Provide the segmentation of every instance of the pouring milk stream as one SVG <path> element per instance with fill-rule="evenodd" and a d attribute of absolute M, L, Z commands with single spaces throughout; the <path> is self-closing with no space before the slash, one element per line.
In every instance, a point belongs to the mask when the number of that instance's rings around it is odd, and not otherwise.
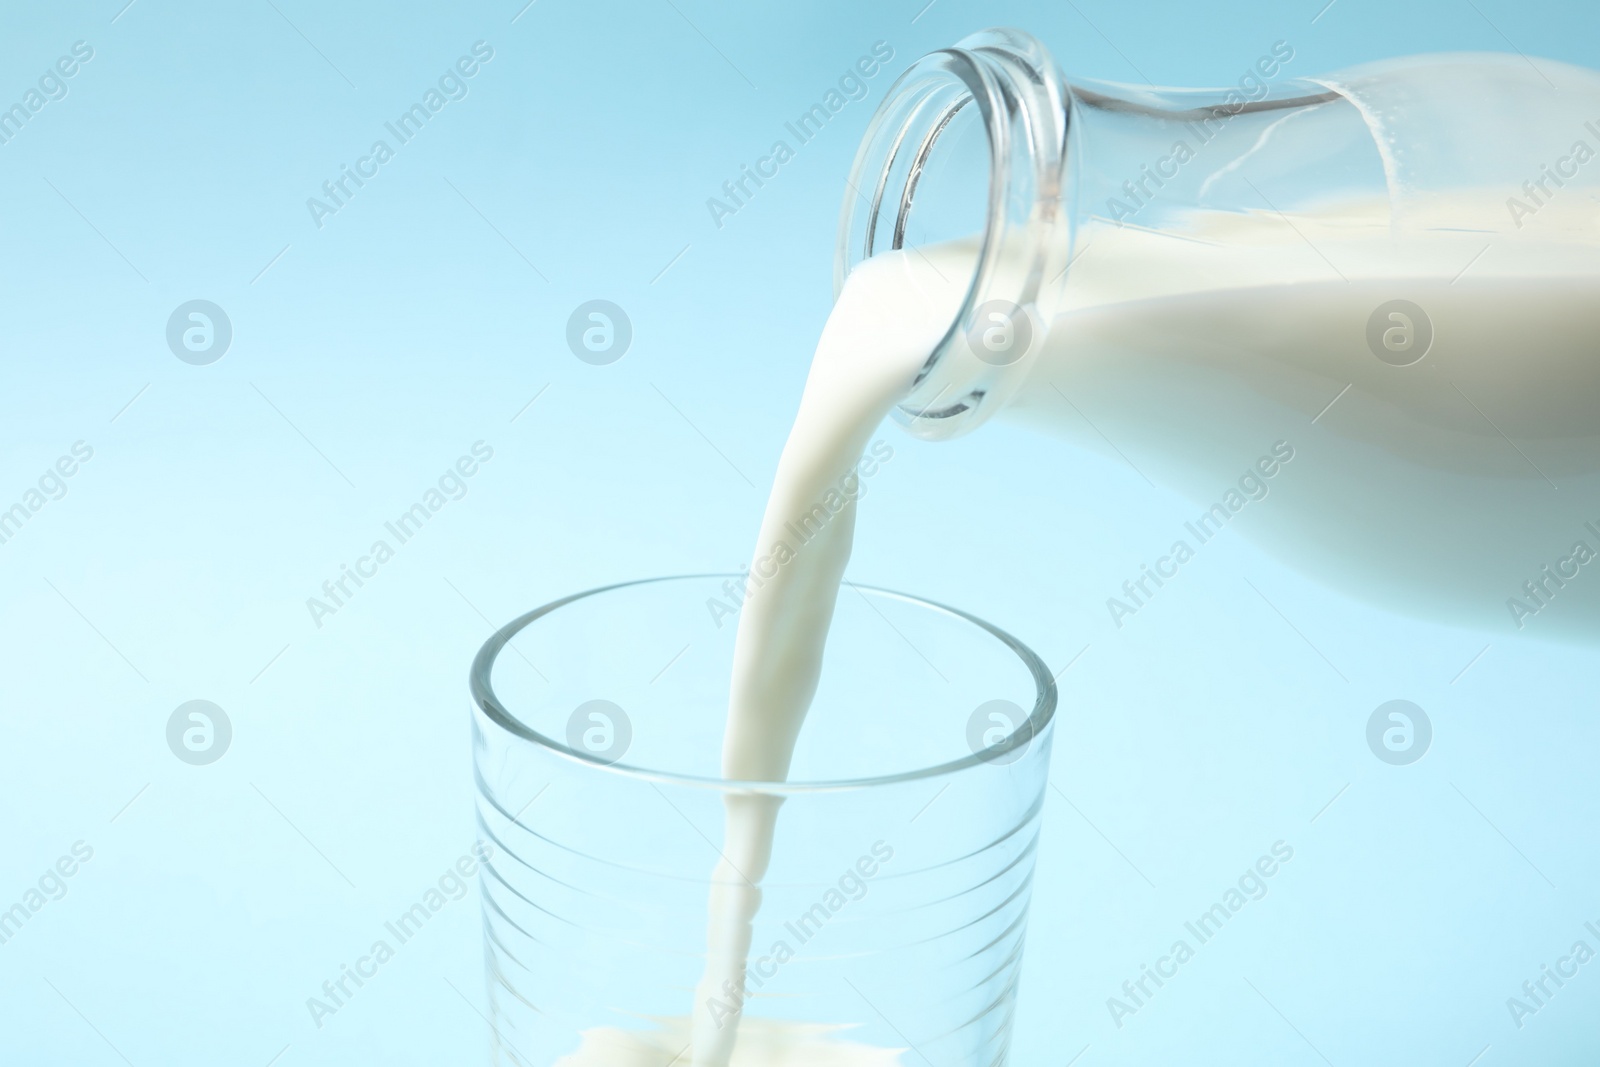
<path fill-rule="evenodd" d="M 1264 482 L 1239 479 L 1264 454 L 1294 458 L 1271 484 L 1272 504 L 1253 509 L 1247 533 L 1287 562 L 1351 595 L 1419 616 L 1570 640 L 1600 636 L 1600 479 L 1600 75 L 1558 63 L 1484 54 L 1395 60 L 1327 79 L 1289 79 L 1293 48 L 1272 45 L 1231 91 L 1193 92 L 1065 83 L 1041 44 L 1015 31 L 986 31 L 918 62 L 894 85 L 868 132 L 849 183 L 841 232 L 838 301 L 824 328 L 751 557 L 777 560 L 775 572 L 750 578 L 739 624 L 722 770 L 728 779 L 783 781 L 817 681 L 856 518 L 854 496 L 802 547 L 786 533 L 840 483 L 887 414 L 925 438 L 965 433 L 997 410 L 1119 459 L 1196 503 L 1196 537 L 1213 536 Z M 751 930 L 780 815 L 777 800 L 734 796 L 727 801 L 724 857 L 713 876 L 706 965 L 685 1036 L 694 1067 L 751 1067 L 780 1062 L 769 1023 L 745 1015 Z M 823 1042 L 805 1062 L 874 1063 L 883 1050 Z"/>

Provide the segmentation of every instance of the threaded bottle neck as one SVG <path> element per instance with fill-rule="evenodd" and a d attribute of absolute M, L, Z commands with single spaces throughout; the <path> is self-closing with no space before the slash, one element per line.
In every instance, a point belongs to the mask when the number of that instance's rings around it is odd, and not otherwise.
<path fill-rule="evenodd" d="M 847 180 L 835 265 L 836 293 L 854 267 L 877 253 L 975 237 L 978 249 L 960 308 L 894 414 L 914 435 L 941 439 L 967 431 L 998 408 L 1019 384 L 1033 351 L 1018 351 L 1012 359 L 979 358 L 968 341 L 1000 307 L 1047 322 L 1056 300 L 1055 286 L 1070 254 L 1072 219 L 1063 206 L 1070 113 L 1064 79 L 1044 45 L 1018 30 L 986 30 L 919 59 L 895 82 L 870 123 Z M 1043 330 L 1024 331 L 1037 339 Z"/>

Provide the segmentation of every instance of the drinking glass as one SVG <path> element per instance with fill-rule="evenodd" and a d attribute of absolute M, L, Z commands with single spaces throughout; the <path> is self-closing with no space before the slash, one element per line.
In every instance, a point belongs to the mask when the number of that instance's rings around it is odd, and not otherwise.
<path fill-rule="evenodd" d="M 785 783 L 728 781 L 719 772 L 740 593 L 740 575 L 660 578 L 611 586 L 560 599 L 508 623 L 485 644 L 471 669 L 477 816 L 492 853 L 481 874 L 494 1062 L 517 1066 L 691 1064 L 691 1024 L 737 1027 L 732 1063 L 993 1065 L 1006 1062 L 1057 699 L 1051 675 L 1036 655 L 1008 633 L 963 611 L 901 594 L 847 583 L 840 591 L 820 683 Z M 745 988 L 703 996 L 713 872 L 722 856 L 728 806 L 755 803 L 777 808 L 776 836 L 753 925 Z"/>

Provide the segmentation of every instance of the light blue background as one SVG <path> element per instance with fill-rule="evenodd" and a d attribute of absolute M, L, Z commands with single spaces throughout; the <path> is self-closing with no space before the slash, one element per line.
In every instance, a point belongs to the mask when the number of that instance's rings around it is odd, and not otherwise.
<path fill-rule="evenodd" d="M 353 4 L 113 1 L 7 6 L 0 18 L 0 104 L 9 105 L 79 39 L 95 56 L 0 154 L 0 507 L 15 501 L 80 438 L 95 456 L 0 552 L 0 908 L 16 900 L 80 838 L 95 856 L 0 952 L 0 1062 L 20 1064 L 470 1064 L 486 1057 L 477 901 L 456 901 L 319 1030 L 304 1004 L 472 842 L 465 666 L 494 625 L 554 596 L 618 579 L 741 566 L 831 292 L 832 247 L 843 176 L 887 72 L 719 230 L 704 203 L 879 39 L 895 48 L 894 70 L 985 25 L 1017 25 L 1044 39 L 1072 75 L 1185 86 L 1228 84 L 1276 39 L 1293 43 L 1299 75 L 1422 50 L 1509 49 L 1600 66 L 1600 11 L 1591 4 L 1463 0 L 1323 3 L 1123 4 L 1108 0 L 720 6 L 700 0 Z M 1592 963 L 1519 1031 L 1504 1002 L 1599 920 L 1594 653 L 1418 624 L 1363 608 L 1272 563 L 1230 530 L 1121 632 L 1110 625 L 1103 600 L 1189 517 L 1190 506 L 1119 467 L 999 424 L 954 444 L 920 445 L 891 430 L 897 453 L 864 506 L 853 576 L 957 604 L 1010 628 L 1062 669 L 1063 702 L 1014 1060 L 1022 1064 L 1593 1064 L 1600 1047 L 1600 962 Z M 1142 1012 L 1115 1028 L 1105 1002 L 1279 838 L 1295 858 Z M 320 630 L 304 603 L 480 438 L 495 454 L 455 501 Z M 319 230 L 304 204 L 479 39 L 495 54 L 454 101 Z M 1380 764 L 1363 737 L 1372 708 L 1399 696 L 1424 706 L 1437 732 L 1429 755 L 1409 768 Z M 164 724 L 178 703 L 199 697 L 226 708 L 236 735 L 220 763 L 191 768 L 167 751 Z M 626 307 L 636 339 L 617 365 L 581 364 L 563 342 L 568 313 L 596 296 Z M 193 297 L 224 306 L 236 335 L 220 363 L 190 367 L 166 349 L 167 316 Z M 1261 601 L 1246 577 L 1306 635 L 1337 672 Z"/>

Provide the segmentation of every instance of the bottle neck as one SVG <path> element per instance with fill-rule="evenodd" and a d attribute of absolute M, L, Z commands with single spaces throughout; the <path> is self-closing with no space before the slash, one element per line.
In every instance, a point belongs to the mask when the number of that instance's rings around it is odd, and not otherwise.
<path fill-rule="evenodd" d="M 877 253 L 976 237 L 977 251 L 959 310 L 894 414 L 916 436 L 942 439 L 968 431 L 999 408 L 1020 383 L 1050 316 L 1071 249 L 1071 216 L 1064 208 L 1070 111 L 1067 87 L 1050 53 L 1033 37 L 1014 30 L 986 30 L 918 60 L 894 84 L 869 125 L 847 181 L 836 253 L 835 293 L 855 267 Z M 998 317 L 1015 316 L 1017 328 L 1006 335 L 1029 339 L 999 353 L 973 343 Z"/>
<path fill-rule="evenodd" d="M 855 267 L 875 254 L 966 241 L 973 252 L 943 259 L 971 264 L 958 310 L 894 415 L 914 435 L 937 440 L 969 431 L 1000 408 L 1020 389 L 1068 292 L 1068 267 L 1101 225 L 1185 234 L 1206 217 L 1227 216 L 1236 237 L 1248 225 L 1281 234 L 1284 213 L 1310 209 L 1335 196 L 1365 203 L 1385 218 L 1394 195 L 1393 166 L 1366 110 L 1341 85 L 1291 74 L 1294 49 L 1278 41 L 1226 89 L 1176 90 L 1066 80 L 1042 43 L 1016 30 L 987 30 L 919 60 L 895 82 L 869 125 L 847 183 L 836 255 L 836 291 Z M 1016 342 L 996 351 L 995 337 Z"/>

